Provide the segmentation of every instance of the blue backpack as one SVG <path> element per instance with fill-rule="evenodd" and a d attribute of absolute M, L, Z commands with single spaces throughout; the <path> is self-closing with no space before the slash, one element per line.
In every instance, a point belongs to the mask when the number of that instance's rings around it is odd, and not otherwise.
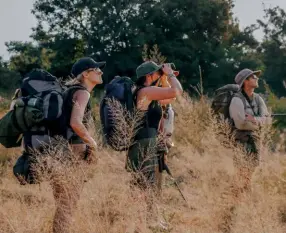
<path fill-rule="evenodd" d="M 117 101 L 124 111 L 126 111 L 132 114 L 134 111 L 136 105 L 135 104 L 136 87 L 135 83 L 128 77 L 124 77 L 116 76 L 110 83 L 106 85 L 105 90 L 105 94 L 103 99 L 100 104 L 100 118 L 103 131 L 104 135 L 105 142 L 113 149 L 117 151 L 123 151 L 127 150 L 130 146 L 130 140 L 127 140 L 126 136 L 122 132 L 122 137 L 120 132 L 125 130 L 121 128 L 120 130 L 116 129 L 116 121 L 118 120 L 114 113 L 115 109 L 111 108 L 109 100 L 113 100 Z M 126 117 L 126 114 L 122 114 L 124 115 L 120 117 Z M 124 119 L 127 121 L 129 119 Z"/>

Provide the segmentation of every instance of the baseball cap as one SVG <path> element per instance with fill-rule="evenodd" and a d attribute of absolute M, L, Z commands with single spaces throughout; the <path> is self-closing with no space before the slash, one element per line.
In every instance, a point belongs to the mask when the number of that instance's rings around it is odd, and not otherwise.
<path fill-rule="evenodd" d="M 83 72 L 89 69 L 94 68 L 98 68 L 103 69 L 105 67 L 106 63 L 105 61 L 100 62 L 96 62 L 96 61 L 89 57 L 84 57 L 82 58 L 81 58 L 77 61 L 76 61 L 72 67 L 71 74 L 76 77 Z"/>

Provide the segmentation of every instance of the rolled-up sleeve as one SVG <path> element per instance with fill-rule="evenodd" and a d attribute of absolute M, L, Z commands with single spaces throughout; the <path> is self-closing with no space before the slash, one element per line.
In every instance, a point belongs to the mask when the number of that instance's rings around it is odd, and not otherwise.
<path fill-rule="evenodd" d="M 250 121 L 246 120 L 245 115 L 246 115 L 243 103 L 241 99 L 237 97 L 233 97 L 230 104 L 229 111 L 231 119 L 233 119 L 234 123 L 236 128 L 240 130 L 255 130 L 259 127 L 258 126 Z"/>

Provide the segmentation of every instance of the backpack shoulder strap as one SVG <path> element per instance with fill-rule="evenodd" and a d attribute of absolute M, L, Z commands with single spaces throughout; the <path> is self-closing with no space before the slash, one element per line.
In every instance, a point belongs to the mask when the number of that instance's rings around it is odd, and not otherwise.
<path fill-rule="evenodd" d="M 139 86 L 137 87 L 136 88 L 136 89 L 133 95 L 133 101 L 135 104 L 136 106 L 137 104 L 137 99 L 138 93 L 142 88 L 143 90 L 144 86 Z"/>
<path fill-rule="evenodd" d="M 250 106 L 255 117 L 256 116 L 258 115 L 255 113 L 255 111 L 254 106 L 252 104 L 250 99 L 247 94 L 243 91 L 240 93 L 242 93 L 242 97 L 243 96 Z M 256 95 L 254 95 L 254 101 L 258 100 L 257 99 Z"/>
<path fill-rule="evenodd" d="M 241 91 L 238 92 L 233 95 L 233 97 L 237 97 L 237 98 L 241 99 L 241 100 L 243 103 L 244 109 L 246 109 L 246 101 L 247 101 L 245 97 Z"/>
<path fill-rule="evenodd" d="M 69 86 L 64 92 L 63 96 L 64 100 L 64 104 L 65 114 L 66 114 L 70 115 L 72 107 L 73 107 L 73 95 L 74 95 L 76 91 L 81 90 L 87 90 L 86 88 L 80 85 L 72 85 L 74 86 Z M 90 98 L 89 100 L 86 107 L 86 111 L 90 111 L 91 109 L 91 103 Z"/>
<path fill-rule="evenodd" d="M 65 102 L 70 100 L 71 102 L 72 100 L 73 96 L 76 91 L 81 90 L 86 90 L 86 91 L 88 90 L 84 87 L 80 85 L 72 85 L 74 86 L 70 86 L 65 90 L 64 95 Z"/>
<path fill-rule="evenodd" d="M 87 90 L 86 88 L 80 85 L 74 85 L 72 86 L 68 86 L 66 90 L 65 90 L 63 95 L 64 99 L 63 112 L 65 125 L 69 126 L 70 119 L 73 106 L 73 96 L 76 91 L 81 90 Z M 89 100 L 86 107 L 85 112 L 89 112 L 91 109 L 91 103 L 90 98 Z"/>

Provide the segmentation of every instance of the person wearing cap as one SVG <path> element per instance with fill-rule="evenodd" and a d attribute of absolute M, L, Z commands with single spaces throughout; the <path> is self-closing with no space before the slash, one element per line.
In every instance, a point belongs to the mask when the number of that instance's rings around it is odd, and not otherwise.
<path fill-rule="evenodd" d="M 173 71 L 170 64 L 159 65 L 152 61 L 146 61 L 136 68 L 137 79 L 136 84 L 138 88 L 136 94 L 136 104 L 138 110 L 144 112 L 144 116 L 142 120 L 141 128 L 137 133 L 135 137 L 135 143 L 130 148 L 128 152 L 127 161 L 128 168 L 134 171 L 138 179 L 139 185 L 144 188 L 148 187 L 155 188 L 157 187 L 156 173 L 158 172 L 158 160 L 156 148 L 156 139 L 158 135 L 160 122 L 163 115 L 161 104 L 162 105 L 166 104 L 178 96 L 182 94 L 183 90 L 181 85 Z M 157 87 L 156 84 L 163 74 L 167 76 L 170 87 Z"/>
<path fill-rule="evenodd" d="M 254 71 L 247 69 L 243 69 L 236 75 L 235 79 L 235 83 L 240 86 L 241 91 L 239 92 L 232 98 L 229 109 L 230 117 L 233 121 L 235 130 L 234 132 L 236 141 L 241 143 L 244 145 L 249 158 L 251 158 L 251 162 L 257 164 L 259 160 L 258 155 L 258 149 L 254 132 L 259 129 L 262 125 L 271 123 L 271 119 L 268 112 L 266 105 L 264 101 L 259 95 L 253 91 L 258 87 L 258 81 L 261 74 L 261 70 Z"/>
<path fill-rule="evenodd" d="M 66 114 L 70 117 L 68 121 L 68 129 L 69 127 L 68 136 L 70 143 L 76 151 L 84 151 L 87 144 L 91 149 L 95 149 L 97 145 L 95 141 L 91 136 L 88 131 L 86 127 L 85 120 L 89 117 L 88 114 L 91 110 L 90 103 L 90 94 L 95 86 L 103 83 L 102 78 L 103 73 L 102 70 L 105 66 L 106 62 L 97 62 L 92 59 L 93 58 L 85 57 L 78 60 L 72 67 L 71 73 L 74 78 L 66 85 L 71 86 L 81 87 L 75 89 L 71 88 L 71 90 L 76 90 L 69 93 L 71 96 L 67 97 L 68 101 L 67 105 L 71 107 L 66 109 L 71 111 Z"/>
<path fill-rule="evenodd" d="M 91 109 L 90 102 L 90 94 L 95 86 L 102 83 L 102 70 L 105 66 L 105 62 L 97 62 L 88 57 L 84 57 L 75 62 L 71 69 L 72 79 L 65 84 L 69 87 L 64 94 L 65 113 L 67 120 L 67 137 L 73 153 L 81 158 L 89 161 L 93 160 L 92 156 L 97 146 L 96 142 L 90 134 L 88 130 L 88 118 L 91 117 L 90 113 Z M 56 209 L 53 224 L 53 233 L 66 233 L 70 232 L 70 225 L 72 218 L 72 213 L 78 201 L 83 184 L 83 180 L 79 177 L 75 182 L 74 178 L 64 177 L 53 178 L 51 183 L 56 204 Z"/>

